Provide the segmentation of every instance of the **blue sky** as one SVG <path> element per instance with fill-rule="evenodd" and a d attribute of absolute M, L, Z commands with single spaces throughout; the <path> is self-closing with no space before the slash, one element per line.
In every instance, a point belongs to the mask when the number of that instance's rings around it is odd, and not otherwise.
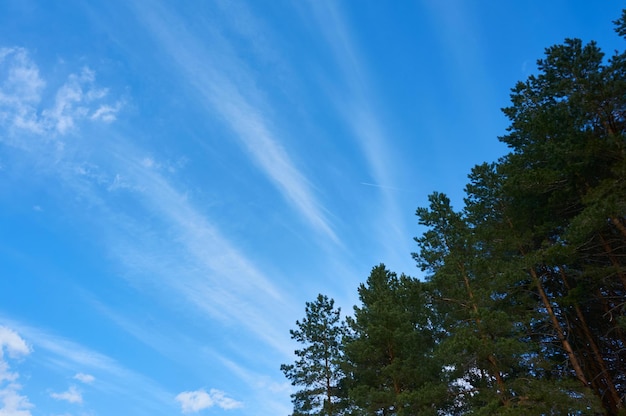
<path fill-rule="evenodd" d="M 596 40 L 607 53 L 624 46 L 611 27 L 625 3 L 575 1 L 475 2 L 457 0 L 373 1 L 84 1 L 3 0 L 0 9 L 0 415 L 288 415 L 292 389 L 278 367 L 293 360 L 289 330 L 304 313 L 304 304 L 321 292 L 335 299 L 345 312 L 357 302 L 356 288 L 381 261 L 394 271 L 421 277 L 410 256 L 420 229 L 413 214 L 433 190 L 446 192 L 458 206 L 470 167 L 497 158 L 507 150 L 497 140 L 508 124 L 499 109 L 508 105 L 509 89 L 532 73 L 545 48 L 568 37 Z"/>

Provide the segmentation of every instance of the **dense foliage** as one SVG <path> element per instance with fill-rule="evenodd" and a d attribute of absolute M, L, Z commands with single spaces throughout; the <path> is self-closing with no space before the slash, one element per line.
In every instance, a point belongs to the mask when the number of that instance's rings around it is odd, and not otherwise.
<path fill-rule="evenodd" d="M 341 366 L 343 355 L 341 345 L 343 338 L 346 334 L 346 328 L 340 317 L 340 309 L 334 307 L 334 300 L 320 294 L 315 301 L 306 303 L 306 315 L 304 319 L 296 322 L 298 329 L 290 331 L 292 338 L 306 347 L 295 351 L 298 358 L 294 364 L 289 365 L 283 364 L 280 369 L 294 385 L 299 385 L 304 388 L 292 395 L 294 410 L 293 416 L 315 415 L 326 416 L 333 416 L 343 414 L 344 402 L 341 389 L 339 384 L 345 379 Z"/>
<path fill-rule="evenodd" d="M 538 73 L 513 88 L 510 107 L 503 109 L 511 124 L 502 140 L 511 151 L 495 163 L 476 166 L 469 175 L 464 207 L 456 212 L 445 195 L 436 192 L 429 196 L 429 206 L 417 209 L 417 216 L 428 231 L 416 238 L 417 250 L 412 256 L 427 275 L 425 283 L 392 273 L 382 265 L 375 267 L 366 283 L 359 287 L 360 306 L 356 306 L 334 354 L 335 395 L 341 398 L 344 415 L 626 415 L 626 52 L 616 53 L 608 59 L 594 42 L 583 44 L 579 39 L 567 39 L 563 44 L 547 48 L 544 58 L 538 61 Z M 305 388 L 294 395 L 295 415 L 336 413 L 302 413 L 298 406 L 313 393 Z M 294 375 L 293 365 L 283 367 L 295 386 L 309 385 Z M 616 23 L 618 35 L 626 36 L 626 10 Z M 324 372 L 316 371 L 307 375 L 323 382 Z M 296 338 L 300 342 L 316 345 L 317 340 Z M 310 326 L 319 318 L 308 316 Z"/>

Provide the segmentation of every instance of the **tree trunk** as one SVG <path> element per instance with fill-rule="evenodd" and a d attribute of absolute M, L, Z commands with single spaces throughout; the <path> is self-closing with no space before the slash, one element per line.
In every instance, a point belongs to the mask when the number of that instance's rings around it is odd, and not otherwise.
<path fill-rule="evenodd" d="M 622 403 L 610 373 L 607 368 L 603 357 L 587 324 L 583 313 L 577 301 L 574 305 L 577 316 L 588 345 L 590 346 L 597 364 L 600 370 L 593 380 L 596 383 L 602 381 L 603 389 L 608 390 L 608 398 L 602 397 L 602 399 L 608 401 L 609 408 L 613 409 L 615 413 L 622 407 Z M 564 270 L 559 267 L 559 271 L 565 286 L 569 291 L 571 289 Z"/>
<path fill-rule="evenodd" d="M 620 218 L 616 217 L 611 217 L 610 219 L 611 221 L 624 237 L 626 238 L 626 227 L 622 223 Z"/>
<path fill-rule="evenodd" d="M 553 327 L 557 333 L 557 336 L 563 347 L 575 372 L 576 376 L 585 387 L 588 387 L 589 385 L 579 361 L 574 351 L 566 337 L 562 327 L 556 315 L 545 291 L 542 283 L 534 268 L 529 268 L 530 274 L 536 286 L 541 299 L 551 321 Z"/>

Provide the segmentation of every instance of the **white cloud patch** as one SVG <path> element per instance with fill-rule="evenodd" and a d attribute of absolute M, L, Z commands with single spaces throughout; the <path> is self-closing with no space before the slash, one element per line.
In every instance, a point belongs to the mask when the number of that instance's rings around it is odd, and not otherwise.
<path fill-rule="evenodd" d="M 149 378 L 122 366 L 113 359 L 69 340 L 55 335 L 40 328 L 32 327 L 0 315 L 0 322 L 10 327 L 15 328 L 29 340 L 37 349 L 39 358 L 45 363 L 64 373 L 79 368 L 84 370 L 86 374 L 98 374 L 98 389 L 121 399 L 129 397 L 142 408 L 155 414 L 166 412 L 173 413 L 176 407 L 171 398 L 173 393 L 164 389 L 157 383 Z M 14 416 L 11 414 L 3 414 L 0 407 L 0 416 Z M 30 416 L 29 412 L 18 416 Z M 82 414 L 86 415 L 91 413 L 86 413 L 81 409 Z"/>
<path fill-rule="evenodd" d="M 83 120 L 89 120 L 109 123 L 115 120 L 123 104 L 120 100 L 111 103 L 108 89 L 96 86 L 95 72 L 87 67 L 74 74 L 70 74 L 64 84 L 59 87 L 54 94 L 54 103 L 48 108 L 42 108 L 42 99 L 46 83 L 40 75 L 40 70 L 25 48 L 0 48 L 0 126 L 12 132 L 27 132 L 39 135 L 63 135 L 77 128 L 78 123 Z"/>
<path fill-rule="evenodd" d="M 5 358 L 5 352 L 8 357 L 15 359 L 28 355 L 32 350 L 21 337 L 14 331 L 4 326 L 0 326 L 0 416 L 32 416 L 29 409 L 33 407 L 27 397 L 20 394 L 22 386 L 16 382 L 20 375 L 10 371 L 9 365 Z"/>
<path fill-rule="evenodd" d="M 73 378 L 83 383 L 87 384 L 91 384 L 95 381 L 95 377 L 93 375 L 82 373 L 77 373 Z"/>
<path fill-rule="evenodd" d="M 122 175 L 118 174 L 116 174 L 113 178 L 111 183 L 110 184 L 107 189 L 110 191 L 113 191 L 123 189 L 127 189 L 131 188 L 131 186 L 128 182 Z"/>
<path fill-rule="evenodd" d="M 5 350 L 11 358 L 18 358 L 22 356 L 28 355 L 31 351 L 30 347 L 26 343 L 17 333 L 9 328 L 0 325 L 0 359 L 3 359 L 3 354 Z"/>
<path fill-rule="evenodd" d="M 146 157 L 142 159 L 141 164 L 144 167 L 150 169 L 156 166 L 157 166 L 153 158 L 149 157 Z"/>
<path fill-rule="evenodd" d="M 108 123 L 112 122 L 116 120 L 116 116 L 119 111 L 121 107 L 121 103 L 119 102 L 114 106 L 106 105 L 102 105 L 96 110 L 93 113 L 90 117 L 91 120 L 100 120 L 104 122 Z"/>
<path fill-rule="evenodd" d="M 68 80 L 57 92 L 54 106 L 50 109 L 43 111 L 43 117 L 53 124 L 53 129 L 62 134 L 73 128 L 75 124 L 75 119 L 83 117 L 88 114 L 88 109 L 82 105 L 86 98 L 94 95 L 84 91 L 87 86 L 94 81 L 94 72 L 85 67 L 79 75 L 71 74 Z"/>
<path fill-rule="evenodd" d="M 243 404 L 231 398 L 227 397 L 225 393 L 216 389 L 211 389 L 208 393 L 202 389 L 198 389 L 200 390 L 183 392 L 176 396 L 176 401 L 180 402 L 182 413 L 188 413 L 197 412 L 201 410 L 217 406 L 224 410 L 229 410 L 239 408 L 243 406 Z"/>
<path fill-rule="evenodd" d="M 71 74 L 65 84 L 57 92 L 54 107 L 43 111 L 43 121 L 54 131 L 60 134 L 64 134 L 73 129 L 78 121 L 85 118 L 93 120 L 100 120 L 108 123 L 114 121 L 121 106 L 119 101 L 113 106 L 98 102 L 108 96 L 108 89 L 95 87 L 95 71 L 85 67 L 79 74 Z"/>
<path fill-rule="evenodd" d="M 83 402 L 83 398 L 81 393 L 76 386 L 70 386 L 68 390 L 64 392 L 58 393 L 51 393 L 49 396 L 57 400 L 68 401 L 66 402 L 79 404 Z"/>
<path fill-rule="evenodd" d="M 0 415 L 5 416 L 31 416 L 32 414 L 29 409 L 34 406 L 29 401 L 27 397 L 19 394 L 20 385 L 12 384 L 4 388 L 0 389 Z"/>
<path fill-rule="evenodd" d="M 40 77 L 38 67 L 31 61 L 26 50 L 22 48 L 0 48 L 0 124 L 8 125 L 38 133 L 43 133 L 37 116 L 36 109 L 41 99 L 41 93 L 46 83 Z"/>
<path fill-rule="evenodd" d="M 176 159 L 157 160 L 152 156 L 147 156 L 140 158 L 139 164 L 144 168 L 150 170 L 161 171 L 169 173 L 175 173 L 184 168 L 188 162 L 188 159 L 184 157 L 180 157 Z"/>

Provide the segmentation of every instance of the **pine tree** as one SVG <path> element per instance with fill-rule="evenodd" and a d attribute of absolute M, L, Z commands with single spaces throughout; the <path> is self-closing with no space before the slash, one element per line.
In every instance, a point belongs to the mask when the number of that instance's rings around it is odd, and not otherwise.
<path fill-rule="evenodd" d="M 381 264 L 373 269 L 365 284 L 360 285 L 358 292 L 362 305 L 354 308 L 354 319 L 347 319 L 352 332 L 345 345 L 346 365 L 350 398 L 362 415 L 438 415 L 437 404 L 444 405 L 447 393 L 447 386 L 441 383 L 442 370 L 432 353 L 438 334 L 419 281 L 390 272 Z"/>
<path fill-rule="evenodd" d="M 504 110 L 512 122 L 508 134 L 501 138 L 513 151 L 500 162 L 499 170 L 503 176 L 503 191 L 507 198 L 507 215 L 511 220 L 511 233 L 527 236 L 519 247 L 541 303 L 537 310 L 542 312 L 559 349 L 553 348 L 554 354 L 565 353 L 568 365 L 561 367 L 562 375 L 572 374 L 583 386 L 592 388 L 602 400 L 608 414 L 615 415 L 625 406 L 626 386 L 626 337 L 619 323 L 625 312 L 626 300 L 626 188 L 626 129 L 626 54 L 617 53 L 607 61 L 594 41 L 585 45 L 578 39 L 567 39 L 564 44 L 548 48 L 544 59 L 538 61 L 539 73 L 513 88 L 512 105 Z M 617 32 L 623 35 L 626 21 L 624 15 L 617 22 Z"/>
<path fill-rule="evenodd" d="M 492 307 L 495 299 L 490 296 L 492 281 L 476 270 L 476 248 L 472 246 L 473 232 L 463 215 L 453 210 L 447 197 L 439 192 L 429 196 L 430 207 L 416 209 L 421 224 L 429 227 L 423 236 L 416 239 L 420 251 L 412 255 L 423 271 L 427 271 L 434 307 L 441 318 L 447 335 L 438 346 L 436 353 L 441 356 L 450 372 L 457 381 L 448 386 L 456 395 L 456 411 L 473 407 L 500 407 L 508 401 L 508 390 L 505 377 L 506 372 L 502 360 L 509 348 L 501 345 L 508 337 L 497 338 L 497 334 L 507 334 L 508 319 L 502 319 L 505 311 L 497 311 Z"/>
<path fill-rule="evenodd" d="M 500 138 L 512 151 L 495 164 L 476 167 L 470 176 L 465 207 L 459 214 L 452 211 L 445 196 L 433 194 L 430 209 L 417 209 L 422 223 L 430 228 L 418 241 L 420 251 L 416 258 L 423 268 L 431 272 L 430 280 L 440 312 L 464 322 L 440 344 L 456 346 L 456 351 L 476 356 L 475 366 L 482 376 L 471 379 L 470 385 L 479 387 L 481 380 L 494 380 L 472 396 L 472 407 L 489 391 L 495 392 L 492 400 L 483 401 L 482 414 L 498 406 L 512 410 L 523 402 L 541 404 L 525 392 L 537 391 L 529 385 L 540 385 L 554 397 L 561 397 L 562 409 L 576 410 L 567 399 L 585 397 L 589 400 L 577 411 L 592 414 L 596 406 L 588 395 L 588 389 L 594 390 L 608 415 L 617 415 L 626 404 L 626 336 L 623 324 L 626 319 L 626 91 L 626 53 L 616 53 L 608 62 L 594 41 L 584 45 L 579 39 L 567 39 L 563 44 L 547 48 L 545 58 L 538 61 L 539 73 L 516 85 L 511 94 L 512 105 L 503 110 L 512 122 L 508 134 Z M 626 13 L 617 22 L 619 34 L 626 34 Z M 496 345 L 504 335 L 511 340 L 508 350 Z M 474 348 L 465 347 L 463 343 L 472 338 L 479 342 L 470 343 Z M 477 345 L 483 345 L 483 364 Z M 521 355 L 519 346 L 526 346 Z"/>
<path fill-rule="evenodd" d="M 334 300 L 320 293 L 315 301 L 306 303 L 305 318 L 301 321 L 296 321 L 297 329 L 290 330 L 291 338 L 304 346 L 294 352 L 298 358 L 294 364 L 281 364 L 281 370 L 293 385 L 302 388 L 291 396 L 294 407 L 293 416 L 315 415 L 324 416 L 336 416 L 344 414 L 345 406 L 345 396 L 342 390 L 341 385 L 344 376 L 341 365 L 343 359 L 342 340 L 346 333 L 345 323 L 341 320 L 340 308 L 334 308 Z"/>
<path fill-rule="evenodd" d="M 506 335 L 514 349 L 510 350 L 513 354 L 508 356 L 510 367 L 506 369 L 509 401 L 505 404 L 508 409 L 500 409 L 496 414 L 543 414 L 556 412 L 560 414 L 597 414 L 601 406 L 586 385 L 580 385 L 572 375 L 571 365 L 563 365 L 570 357 L 567 352 L 573 348 L 560 320 L 562 310 L 554 303 L 551 291 L 546 288 L 544 279 L 545 269 L 529 249 L 535 235 L 531 229 L 520 229 L 516 227 L 518 218 L 511 216 L 511 198 L 503 186 L 507 178 L 501 171 L 503 165 L 493 164 L 483 164 L 473 169 L 467 186 L 464 213 L 474 234 L 476 250 L 473 259 L 483 265 L 478 269 L 495 271 L 486 275 L 492 289 L 487 298 L 498 299 L 487 308 L 504 313 L 508 317 L 498 323 L 512 329 L 507 336 L 503 331 L 495 336 Z"/>

